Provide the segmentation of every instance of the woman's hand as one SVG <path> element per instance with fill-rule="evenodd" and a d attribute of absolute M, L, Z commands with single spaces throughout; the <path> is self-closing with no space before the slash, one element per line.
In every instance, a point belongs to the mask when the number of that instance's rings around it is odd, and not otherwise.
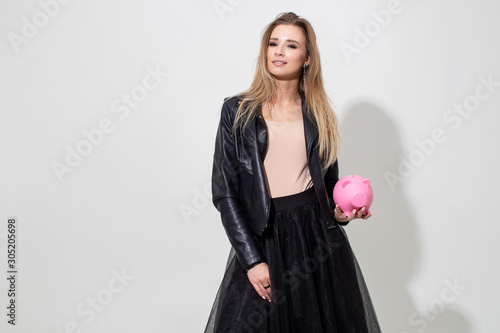
<path fill-rule="evenodd" d="M 253 286 L 259 295 L 264 299 L 266 299 L 271 303 L 271 292 L 269 270 L 267 263 L 260 263 L 253 267 L 247 272 L 247 276 Z"/>
<path fill-rule="evenodd" d="M 353 209 L 349 215 L 350 216 L 345 216 L 345 215 L 337 204 L 334 211 L 335 215 L 335 219 L 340 222 L 347 222 L 358 218 L 367 219 L 373 215 L 373 211 L 366 212 L 366 211 L 365 207 L 363 207 L 359 210 Z"/>

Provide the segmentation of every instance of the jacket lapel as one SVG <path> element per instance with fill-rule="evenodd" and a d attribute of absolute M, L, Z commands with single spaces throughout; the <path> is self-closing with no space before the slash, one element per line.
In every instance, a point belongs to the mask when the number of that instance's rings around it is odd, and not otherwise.
<path fill-rule="evenodd" d="M 263 160 L 267 150 L 267 142 L 268 138 L 267 127 L 264 120 L 261 116 L 261 114 L 257 115 L 255 120 L 256 122 L 256 136 L 258 147 L 260 153 L 261 159 L 262 162 Z M 259 114 L 260 112 L 260 106 L 259 108 Z"/>
<path fill-rule="evenodd" d="M 307 110 L 307 103 L 306 103 L 304 95 L 301 94 L 302 102 L 302 107 L 303 119 L 305 139 L 306 146 L 308 159 L 310 159 L 312 149 L 314 141 L 314 140 L 319 133 L 317 128 L 313 121 L 309 118 Z"/>

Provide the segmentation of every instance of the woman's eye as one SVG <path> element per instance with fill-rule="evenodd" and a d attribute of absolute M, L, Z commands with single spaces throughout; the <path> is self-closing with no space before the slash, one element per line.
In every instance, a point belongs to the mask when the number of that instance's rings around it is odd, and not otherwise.
<path fill-rule="evenodd" d="M 290 48 L 297 49 L 297 46 L 293 44 L 288 45 Z M 274 42 L 270 42 L 269 45 L 270 46 L 276 46 L 278 45 Z"/>

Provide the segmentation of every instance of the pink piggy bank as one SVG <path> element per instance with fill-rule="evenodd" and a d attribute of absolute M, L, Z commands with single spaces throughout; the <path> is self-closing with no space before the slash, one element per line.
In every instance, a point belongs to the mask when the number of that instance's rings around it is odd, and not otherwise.
<path fill-rule="evenodd" d="M 347 217 L 351 213 L 353 209 L 357 210 L 364 206 L 367 214 L 373 201 L 373 192 L 369 180 L 357 175 L 350 175 L 340 178 L 333 189 L 333 197 L 335 202 Z"/>

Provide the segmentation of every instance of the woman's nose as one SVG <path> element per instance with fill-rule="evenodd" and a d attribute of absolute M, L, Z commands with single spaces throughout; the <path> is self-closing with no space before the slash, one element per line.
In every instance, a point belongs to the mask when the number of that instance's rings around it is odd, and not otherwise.
<path fill-rule="evenodd" d="M 278 55 L 283 55 L 282 48 L 283 47 L 279 46 L 276 48 L 275 54 Z"/>

